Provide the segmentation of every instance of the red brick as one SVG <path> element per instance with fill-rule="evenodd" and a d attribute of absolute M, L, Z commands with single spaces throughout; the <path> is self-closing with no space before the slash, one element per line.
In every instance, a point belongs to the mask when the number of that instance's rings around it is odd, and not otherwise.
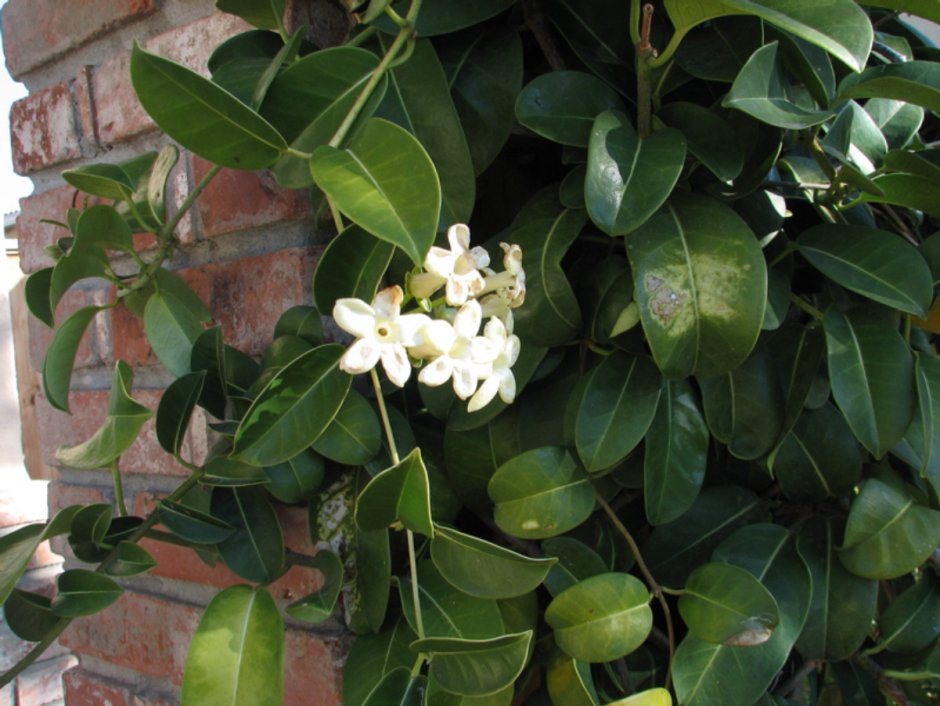
<path fill-rule="evenodd" d="M 101 326 L 106 324 L 107 312 L 100 312 L 90 323 L 79 345 L 74 362 L 75 370 L 99 365 L 110 358 L 106 336 L 102 335 Z M 61 325 L 67 318 L 80 309 L 89 306 L 101 306 L 107 303 L 106 291 L 100 290 L 92 290 L 72 289 L 64 295 L 56 310 L 56 326 Z M 30 316 L 28 325 L 30 346 L 30 361 L 34 370 L 41 371 L 43 366 L 43 359 L 56 331 L 34 317 Z"/>
<path fill-rule="evenodd" d="M 284 703 L 289 705 L 316 704 L 320 706 L 342 706 L 342 667 L 348 648 L 346 641 L 341 639 L 322 641 L 318 640 L 310 633 L 300 630 L 288 629 L 286 633 L 285 648 L 285 693 Z"/>
<path fill-rule="evenodd" d="M 50 483 L 49 492 L 49 516 L 54 517 L 60 510 L 73 505 L 87 505 L 113 502 L 110 492 L 106 494 L 101 488 L 75 485 L 58 480 Z"/>
<path fill-rule="evenodd" d="M 74 110 L 69 82 L 61 82 L 13 103 L 10 114 L 12 150 L 14 169 L 18 174 L 25 175 L 62 162 L 79 157 L 81 153 L 78 128 L 78 120 Z"/>
<path fill-rule="evenodd" d="M 132 706 L 178 706 L 179 702 L 177 699 L 170 699 L 152 695 L 144 694 L 135 694 L 132 699 Z"/>
<path fill-rule="evenodd" d="M 133 367 L 156 365 L 159 361 L 149 344 L 145 334 L 142 317 L 132 312 L 122 305 L 110 311 L 111 336 L 114 359 L 124 361 Z"/>
<path fill-rule="evenodd" d="M 63 672 L 76 664 L 75 657 L 68 656 L 57 659 L 35 664 L 18 677 L 16 686 L 17 696 L 17 703 L 26 706 L 38 706 L 62 699 L 63 695 Z"/>
<path fill-rule="evenodd" d="M 15 78 L 82 44 L 103 31 L 149 12 L 152 8 L 152 0 L 82 0 L 65 3 L 60 0 L 10 0 L 3 11 L 3 42 L 9 71 Z"/>
<path fill-rule="evenodd" d="M 79 667 L 75 667 L 63 675 L 66 703 L 70 706 L 130 706 L 130 694 L 125 686 L 106 680 Z"/>
<path fill-rule="evenodd" d="M 45 247 L 54 243 L 60 238 L 68 235 L 68 231 L 60 226 L 41 222 L 45 220 L 54 220 L 62 223 L 66 221 L 68 209 L 73 206 L 78 192 L 69 185 L 29 196 L 20 200 L 20 213 L 17 219 L 17 227 L 21 267 L 26 274 L 54 265 L 52 260 L 43 251 Z"/>
<path fill-rule="evenodd" d="M 97 142 L 97 129 L 94 112 L 92 86 L 93 66 L 82 66 L 74 82 L 75 99 L 82 135 L 90 142 Z"/>
<path fill-rule="evenodd" d="M 211 237 L 235 231 L 301 218 L 310 213 L 310 198 L 308 190 L 287 190 L 278 186 L 272 174 L 268 171 L 252 172 L 223 169 L 202 194 L 197 203 L 204 236 Z M 211 165 L 201 158 L 194 158 L 194 181 L 200 181 Z"/>

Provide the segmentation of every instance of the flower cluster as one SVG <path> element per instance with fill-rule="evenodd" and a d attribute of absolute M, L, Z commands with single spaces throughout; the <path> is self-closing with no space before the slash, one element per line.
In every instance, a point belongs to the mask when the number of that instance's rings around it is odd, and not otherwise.
<path fill-rule="evenodd" d="M 357 339 L 341 357 L 340 369 L 352 374 L 368 372 L 380 361 L 389 379 L 400 388 L 409 379 L 413 363 L 421 368 L 417 379 L 426 385 L 439 386 L 451 380 L 457 397 L 469 400 L 468 409 L 472 412 L 483 408 L 498 394 L 504 402 L 511 403 L 515 398 L 516 386 L 512 368 L 519 355 L 520 341 L 513 333 L 512 309 L 522 306 L 525 296 L 525 277 L 520 246 L 502 243 L 504 271 L 497 273 L 489 268 L 490 257 L 482 247 L 469 248 L 470 231 L 466 225 L 458 224 L 448 230 L 449 249 L 432 247 L 426 257 L 422 271 L 411 276 L 407 284 L 410 296 L 424 303 L 423 310 L 402 314 L 405 292 L 398 284 L 379 291 L 371 305 L 357 298 L 342 298 L 335 303 L 333 315 L 338 325 Z M 443 287 L 443 302 L 429 301 Z"/>

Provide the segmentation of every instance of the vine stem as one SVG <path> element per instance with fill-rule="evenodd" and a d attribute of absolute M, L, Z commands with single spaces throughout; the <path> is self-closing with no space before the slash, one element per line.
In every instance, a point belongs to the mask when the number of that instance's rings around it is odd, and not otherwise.
<path fill-rule="evenodd" d="M 613 525 L 626 541 L 647 584 L 661 606 L 666 623 L 668 643 L 669 661 L 665 682 L 665 688 L 669 690 L 671 683 L 671 673 L 675 650 L 675 636 L 670 609 L 662 588 L 654 578 L 643 558 L 635 539 L 600 493 L 595 490 L 596 500 L 610 520 Z"/>
<path fill-rule="evenodd" d="M 652 130 L 652 67 L 650 63 L 656 56 L 656 51 L 650 42 L 651 27 L 654 8 L 652 4 L 647 3 L 642 6 L 642 25 L 639 41 L 636 45 L 637 101 L 637 131 L 640 138 L 648 137 Z"/>
<path fill-rule="evenodd" d="M 68 617 L 63 617 L 58 620 L 35 646 L 22 658 L 14 665 L 0 676 L 0 690 L 8 684 L 38 659 L 53 643 L 71 623 L 74 618 Z M 199 468 L 199 472 L 192 475 L 163 500 L 172 502 L 180 499 L 200 481 L 203 472 Z M 125 541 L 136 543 L 157 523 L 157 512 L 155 508 L 144 520 L 128 537 Z M 95 570 L 100 573 L 105 571 L 112 566 L 117 559 L 118 554 L 116 546 Z"/>
<path fill-rule="evenodd" d="M 115 502 L 122 516 L 128 516 L 128 512 L 123 491 L 123 484 L 119 467 L 119 460 L 117 459 L 111 463 L 110 468 L 115 495 Z"/>
<path fill-rule="evenodd" d="M 822 321 L 825 315 L 818 309 L 814 307 L 798 296 L 792 293 L 791 293 L 789 299 L 795 304 L 804 311 L 809 314 L 818 321 Z"/>
<path fill-rule="evenodd" d="M 421 608 L 419 587 L 417 573 L 417 564 L 414 537 L 412 530 L 406 528 L 406 534 L 413 602 L 415 610 L 415 620 L 419 640 L 425 637 Z M 398 465 L 400 460 L 393 432 L 381 388 L 381 384 L 376 369 L 372 368 L 370 373 L 383 426 L 389 448 L 389 452 L 393 465 Z"/>

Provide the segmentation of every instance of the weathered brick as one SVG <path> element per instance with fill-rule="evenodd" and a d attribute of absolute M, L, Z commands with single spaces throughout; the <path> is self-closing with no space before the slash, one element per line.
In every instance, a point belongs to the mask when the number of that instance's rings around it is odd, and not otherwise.
<path fill-rule="evenodd" d="M 40 706 L 54 702 L 63 697 L 63 686 L 62 675 L 64 671 L 74 666 L 78 662 L 73 656 L 67 656 L 35 664 L 18 677 L 16 687 L 18 704 L 33 706 Z"/>
<path fill-rule="evenodd" d="M 223 169 L 202 194 L 197 203 L 204 236 L 211 237 L 227 233 L 300 218 L 310 213 L 310 198 L 308 190 L 289 190 L 279 187 L 269 171 L 251 172 Z M 198 182 L 212 166 L 203 159 L 194 158 L 194 180 Z"/>
<path fill-rule="evenodd" d="M 16 706 L 14 698 L 14 693 L 15 683 L 11 683 L 0 689 L 0 706 Z"/>
<path fill-rule="evenodd" d="M 51 220 L 65 223 L 67 216 L 67 211 L 72 206 L 78 192 L 70 186 L 64 186 L 29 196 L 20 200 L 20 213 L 17 219 L 17 229 L 20 254 L 20 264 L 23 271 L 28 274 L 53 265 L 53 261 L 44 252 L 45 247 L 54 243 L 57 239 L 68 235 L 67 230 L 51 223 L 44 223 L 43 220 Z"/>
<path fill-rule="evenodd" d="M 69 82 L 61 82 L 13 103 L 10 115 L 12 148 L 14 168 L 17 173 L 23 175 L 79 157 L 81 153 L 78 118 L 75 113 Z"/>
<path fill-rule="evenodd" d="M 70 706 L 129 706 L 131 697 L 127 688 L 123 685 L 109 681 L 85 670 L 80 667 L 76 667 L 65 673 L 63 677 L 66 702 Z"/>
<path fill-rule="evenodd" d="M 145 693 L 133 694 L 131 706 L 178 706 L 180 700 Z"/>
<path fill-rule="evenodd" d="M 308 632 L 289 628 L 286 633 L 285 646 L 285 694 L 284 703 L 297 705 L 315 703 L 319 706 L 343 706 L 341 669 L 348 649 L 348 643 L 341 639 L 321 641 Z"/>
<path fill-rule="evenodd" d="M 12 76 L 17 77 L 82 44 L 102 32 L 149 12 L 153 6 L 152 0 L 86 0 L 64 3 L 59 0 L 10 0 L 3 11 L 3 40 L 7 66 Z"/>

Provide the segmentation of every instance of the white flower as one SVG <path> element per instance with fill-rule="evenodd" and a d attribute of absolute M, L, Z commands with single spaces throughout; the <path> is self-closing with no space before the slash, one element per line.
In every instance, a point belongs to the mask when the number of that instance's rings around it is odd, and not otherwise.
<path fill-rule="evenodd" d="M 434 334 L 439 337 L 432 344 L 447 352 L 437 357 L 422 369 L 419 374 L 419 381 L 430 386 L 439 386 L 452 378 L 455 392 L 462 400 L 475 393 L 480 377 L 484 378 L 491 374 L 493 362 L 498 352 L 489 339 L 477 335 L 482 321 L 482 313 L 480 305 L 476 300 L 470 300 L 461 307 L 456 316 L 452 327 L 447 331 L 442 327 L 436 328 Z"/>
<path fill-rule="evenodd" d="M 421 343 L 420 332 L 431 320 L 424 314 L 399 315 L 404 292 L 396 284 L 377 293 L 371 306 L 356 298 L 344 298 L 337 300 L 333 310 L 333 317 L 341 328 L 358 338 L 343 355 L 340 361 L 340 368 L 348 373 L 357 374 L 371 370 L 380 359 L 388 379 L 401 388 L 410 377 L 411 367 L 405 348 Z"/>
<path fill-rule="evenodd" d="M 445 284 L 445 299 L 450 306 L 461 306 L 484 289 L 484 279 L 478 270 L 489 265 L 489 255 L 482 247 L 469 248 L 470 232 L 465 224 L 455 224 L 448 229 L 449 250 L 435 246 L 431 248 L 426 257 L 424 264 L 427 273 L 421 273 L 412 278 L 409 285 L 414 296 L 428 296 L 441 286 Z"/>
<path fill-rule="evenodd" d="M 512 368 L 518 358 L 520 350 L 520 339 L 507 328 L 500 319 L 493 317 L 485 326 L 484 335 L 498 352 L 491 369 L 480 387 L 470 400 L 468 407 L 468 412 L 474 412 L 486 406 L 498 393 L 503 402 L 510 404 L 515 400 L 516 384 Z"/>
<path fill-rule="evenodd" d="M 524 270 L 522 266 L 522 251 L 520 246 L 516 244 L 499 243 L 504 252 L 503 262 L 505 270 L 499 273 L 488 271 L 484 282 L 484 286 L 479 294 L 495 293 L 508 308 L 518 308 L 524 303 L 526 290 L 526 279 Z"/>

